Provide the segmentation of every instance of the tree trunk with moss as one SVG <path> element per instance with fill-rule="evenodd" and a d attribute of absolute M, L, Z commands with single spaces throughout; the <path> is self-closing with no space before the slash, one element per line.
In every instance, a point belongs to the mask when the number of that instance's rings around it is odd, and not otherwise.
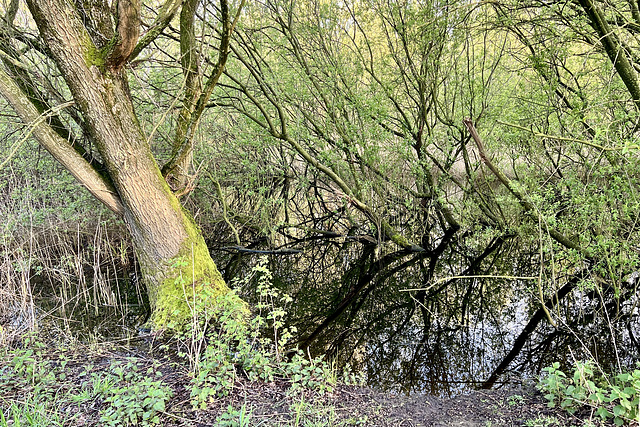
<path fill-rule="evenodd" d="M 153 309 L 152 322 L 157 327 L 183 323 L 191 314 L 191 301 L 204 295 L 210 298 L 229 292 L 209 253 L 199 229 L 171 191 L 152 154 L 149 142 L 136 117 L 124 67 L 138 43 L 141 3 L 137 0 L 119 0 L 115 13 L 105 3 L 90 9 L 65 0 L 27 0 L 28 6 L 44 44 L 43 49 L 54 62 L 64 79 L 100 156 L 102 172 L 97 174 L 95 165 L 87 161 L 45 121 L 38 122 L 39 114 L 35 104 L 16 82 L 17 76 L 5 62 L 5 69 L 0 71 L 0 91 L 24 122 L 33 124 L 33 135 L 95 196 L 116 213 L 122 216 L 128 227 Z M 238 310 L 244 310 L 238 298 Z"/>

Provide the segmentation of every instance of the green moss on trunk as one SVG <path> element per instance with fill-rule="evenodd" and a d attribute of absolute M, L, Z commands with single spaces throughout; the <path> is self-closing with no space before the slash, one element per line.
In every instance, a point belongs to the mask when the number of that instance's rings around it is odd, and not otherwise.
<path fill-rule="evenodd" d="M 212 307 L 216 305 L 219 297 L 232 292 L 226 284 L 212 259 L 199 229 L 187 214 L 183 213 L 186 231 L 189 237 L 185 240 L 181 252 L 175 257 L 169 261 L 166 271 L 155 289 L 150 289 L 149 294 L 153 312 L 151 320 L 154 327 L 162 329 L 180 329 L 195 317 L 201 315 L 196 311 L 203 307 Z M 246 304 L 238 296 L 232 296 L 230 300 L 238 302 L 231 308 L 241 317 L 246 316 L 249 312 Z"/>

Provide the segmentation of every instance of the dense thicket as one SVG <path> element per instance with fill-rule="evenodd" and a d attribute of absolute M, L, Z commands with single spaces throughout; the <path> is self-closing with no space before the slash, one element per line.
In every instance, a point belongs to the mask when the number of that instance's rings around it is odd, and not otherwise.
<path fill-rule="evenodd" d="M 226 46 L 214 5 L 190 1 L 193 22 L 184 17 L 167 21 L 159 34 L 126 68 L 135 111 L 153 152 L 166 162 L 163 172 L 194 214 L 210 246 L 233 253 L 220 257 L 227 280 L 242 272 L 242 255 L 253 249 L 272 252 L 272 264 L 299 300 L 293 322 L 298 323 L 302 343 L 323 348 L 361 348 L 369 330 L 383 323 L 390 343 L 419 331 L 417 352 L 429 350 L 435 331 L 457 331 L 495 315 L 525 296 L 530 300 L 523 333 L 501 343 L 495 375 L 507 369 L 533 331 L 544 332 L 541 348 L 553 348 L 562 336 L 576 338 L 575 347 L 587 353 L 602 344 L 585 340 L 595 330 L 608 332 L 606 348 L 617 353 L 611 360 L 620 367 L 634 359 L 638 262 L 638 145 L 640 90 L 637 77 L 640 16 L 635 1 L 526 2 L 352 1 L 265 1 L 246 4 L 229 39 L 225 71 L 209 46 Z M 15 49 L 25 49 L 25 59 L 39 50 L 35 33 L 25 26 L 4 49 L 5 66 L 17 76 Z M 69 98 L 58 80 L 32 80 L 50 109 Z M 67 107 L 53 115 L 82 140 L 84 112 Z M 163 17 L 143 8 L 143 24 Z M 14 126 L 5 126 L 6 143 L 16 140 Z M 23 74 L 48 65 L 33 61 Z M 192 48 L 174 46 L 178 38 Z M 193 174 L 182 174 L 194 161 Z M 150 35 L 155 26 L 142 27 Z M 5 193 L 19 190 L 5 185 Z"/>

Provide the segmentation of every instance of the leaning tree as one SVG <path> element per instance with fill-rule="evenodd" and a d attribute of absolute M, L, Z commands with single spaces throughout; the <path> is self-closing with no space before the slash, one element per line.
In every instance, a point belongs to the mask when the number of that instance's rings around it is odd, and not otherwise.
<path fill-rule="evenodd" d="M 224 68 L 229 48 L 229 39 L 243 4 L 231 11 L 227 0 L 221 0 L 217 5 L 205 4 L 199 0 L 168 0 L 162 4 L 144 4 L 138 0 L 122 0 L 111 2 L 104 0 L 27 0 L 26 7 L 18 0 L 10 0 L 0 24 L 0 92 L 27 127 L 29 133 L 93 195 L 126 222 L 150 298 L 155 326 L 161 327 L 189 315 L 189 298 L 206 296 L 213 297 L 229 292 L 209 253 L 199 229 L 175 196 L 189 185 L 189 168 L 194 137 L 206 103 Z M 144 64 L 139 55 L 161 47 L 173 58 L 182 75 L 179 98 L 171 113 L 176 112 L 172 141 L 172 153 L 161 168 L 152 152 L 152 136 L 144 131 L 135 109 L 127 71 L 133 61 Z M 203 19 L 218 22 L 213 31 L 201 32 Z"/>

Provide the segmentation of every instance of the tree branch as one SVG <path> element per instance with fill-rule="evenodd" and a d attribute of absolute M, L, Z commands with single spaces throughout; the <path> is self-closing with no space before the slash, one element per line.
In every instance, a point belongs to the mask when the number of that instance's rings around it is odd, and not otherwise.
<path fill-rule="evenodd" d="M 478 148 L 479 154 L 483 162 L 506 188 L 515 196 L 528 214 L 533 216 L 537 220 L 541 220 L 540 214 L 528 197 L 517 188 L 506 175 L 495 166 L 488 157 L 482 141 L 471 120 L 467 118 L 462 121 L 469 131 Z M 576 243 L 561 233 L 554 229 L 548 228 L 548 232 L 551 237 L 559 243 L 566 247 L 574 250 L 588 257 L 588 255 L 584 249 Z"/>
<path fill-rule="evenodd" d="M 601 9 L 591 0 L 578 0 L 580 4 L 591 21 L 591 25 L 597 33 L 600 40 L 611 62 L 620 76 L 628 90 L 637 108 L 640 109 L 640 86 L 638 82 L 636 74 L 629 60 L 616 35 L 612 31 L 607 22 Z"/>
<path fill-rule="evenodd" d="M 135 47 L 139 37 L 140 25 L 140 10 L 141 4 L 140 0 L 118 0 L 117 5 L 117 32 L 115 36 L 115 44 L 106 59 L 106 65 L 114 71 L 119 71 L 128 60 Z"/>
<path fill-rule="evenodd" d="M 44 116 L 40 114 L 36 107 L 31 103 L 26 95 L 4 70 L 0 68 L 0 93 L 14 109 L 24 123 L 31 125 L 33 134 L 42 146 L 57 160 L 93 195 L 115 213 L 119 215 L 124 215 L 124 208 L 116 191 L 110 183 L 105 179 L 78 153 L 74 150 L 70 143 L 61 137 L 43 120 Z"/>
<path fill-rule="evenodd" d="M 182 0 L 167 0 L 161 7 L 155 20 L 144 35 L 141 37 L 129 56 L 129 61 L 131 61 L 137 57 L 141 51 L 156 39 L 170 23 L 179 8 L 182 4 Z"/>

